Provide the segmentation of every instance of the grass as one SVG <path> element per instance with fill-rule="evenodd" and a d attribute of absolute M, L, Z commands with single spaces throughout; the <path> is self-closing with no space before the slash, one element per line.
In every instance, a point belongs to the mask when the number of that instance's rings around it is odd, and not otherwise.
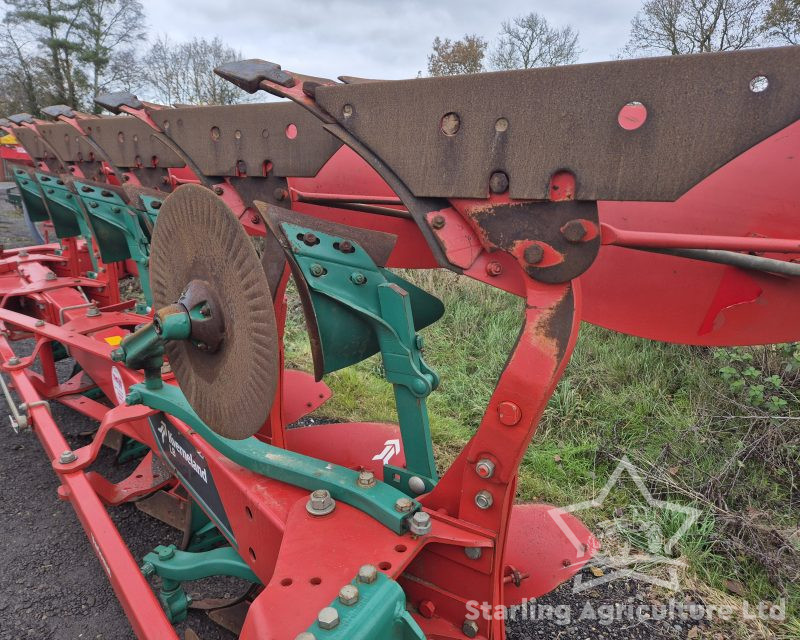
<path fill-rule="evenodd" d="M 644 471 L 649 489 L 660 498 L 698 506 L 704 514 L 677 550 L 689 563 L 692 576 L 711 593 L 723 593 L 728 579 L 742 584 L 751 602 L 789 597 L 791 620 L 779 631 L 787 637 L 799 628 L 800 589 L 782 562 L 773 562 L 769 541 L 773 530 L 796 541 L 799 511 L 794 485 L 800 465 L 800 405 L 795 394 L 800 382 L 787 366 L 794 348 L 778 347 L 756 350 L 714 350 L 651 342 L 584 324 L 574 353 L 519 470 L 518 500 L 566 505 L 593 498 L 609 477 L 621 456 L 628 455 Z M 423 331 L 426 359 L 443 381 L 428 403 L 434 447 L 440 472 L 445 470 L 477 428 L 496 380 L 517 337 L 524 302 L 515 297 L 445 272 L 401 273 L 443 300 L 447 311 L 439 322 Z M 392 388 L 383 378 L 378 355 L 354 366 L 325 377 L 334 397 L 318 411 L 323 415 L 343 420 L 395 421 Z M 286 340 L 288 364 L 310 369 L 310 355 L 298 303 L 292 293 Z M 642 500 L 633 486 L 613 493 L 602 509 L 580 514 L 590 528 L 611 517 L 615 509 L 638 509 Z M 680 524 L 660 521 L 664 534 Z M 792 550 L 790 567 L 798 566 L 798 548 Z"/>

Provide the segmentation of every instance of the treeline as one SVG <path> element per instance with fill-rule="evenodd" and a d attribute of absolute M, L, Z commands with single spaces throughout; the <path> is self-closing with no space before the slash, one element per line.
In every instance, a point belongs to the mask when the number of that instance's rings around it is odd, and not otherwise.
<path fill-rule="evenodd" d="M 645 0 L 640 10 L 632 19 L 628 40 L 617 54 L 620 58 L 648 55 L 674 55 L 743 49 L 749 47 L 784 44 L 800 45 L 800 0 Z M 578 31 L 573 26 L 554 26 L 536 12 L 503 22 L 494 43 L 475 35 L 466 35 L 459 40 L 435 38 L 427 69 L 429 75 L 436 76 L 570 64 L 577 60 L 581 52 Z"/>
<path fill-rule="evenodd" d="M 92 97 L 104 91 L 129 90 L 147 99 L 168 104 L 229 104 L 243 99 L 247 94 L 214 75 L 212 69 L 222 63 L 242 57 L 240 53 L 217 38 L 211 40 L 196 38 L 190 42 L 173 43 L 163 36 L 150 43 L 146 39 L 146 18 L 140 0 L 5 0 L 6 10 L 0 30 L 0 114 L 23 112 L 39 115 L 42 107 L 54 104 L 65 104 L 77 109 L 98 112 Z"/>

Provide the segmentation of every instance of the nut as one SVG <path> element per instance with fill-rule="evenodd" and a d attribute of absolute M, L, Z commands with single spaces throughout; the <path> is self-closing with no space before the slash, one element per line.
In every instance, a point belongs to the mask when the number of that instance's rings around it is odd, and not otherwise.
<path fill-rule="evenodd" d="M 337 610 L 332 607 L 326 607 L 319 611 L 317 620 L 318 624 L 322 629 L 329 630 L 335 628 L 339 623 L 339 615 Z"/>
<path fill-rule="evenodd" d="M 327 515 L 335 509 L 335 502 L 331 496 L 330 492 L 323 489 L 312 491 L 306 506 L 307 511 L 312 515 L 317 516 Z"/>
<path fill-rule="evenodd" d="M 486 273 L 490 276 L 495 277 L 501 275 L 503 271 L 503 267 L 499 262 L 495 261 L 490 261 L 486 266 Z"/>
<path fill-rule="evenodd" d="M 74 452 L 70 450 L 66 450 L 60 454 L 59 459 L 60 464 L 69 464 L 75 461 L 77 457 Z"/>
<path fill-rule="evenodd" d="M 462 633 L 469 638 L 475 638 L 478 633 L 478 626 L 476 622 L 472 620 L 465 620 L 462 626 Z"/>
<path fill-rule="evenodd" d="M 357 483 L 359 487 L 365 488 L 369 488 L 375 486 L 377 481 L 373 472 L 366 470 L 362 470 L 359 474 Z"/>
<path fill-rule="evenodd" d="M 358 572 L 358 582 L 370 584 L 376 581 L 378 574 L 377 568 L 373 565 L 367 564 L 362 566 L 361 566 Z"/>
<path fill-rule="evenodd" d="M 569 221 L 561 227 L 561 233 L 568 242 L 575 243 L 581 242 L 587 234 L 587 231 L 582 222 L 577 219 Z"/>
<path fill-rule="evenodd" d="M 429 600 L 424 600 L 419 603 L 417 608 L 421 616 L 428 619 L 433 618 L 435 611 L 435 606 L 433 602 Z"/>
<path fill-rule="evenodd" d="M 482 478 L 490 478 L 494 475 L 495 469 L 495 464 L 490 460 L 485 458 L 478 461 L 475 468 L 478 475 Z"/>
<path fill-rule="evenodd" d="M 419 511 L 413 514 L 409 522 L 409 530 L 415 535 L 427 535 L 431 530 L 431 519 L 429 514 L 423 511 Z"/>
<path fill-rule="evenodd" d="M 479 547 L 465 547 L 464 552 L 467 557 L 472 560 L 479 560 L 482 556 L 482 549 Z"/>
<path fill-rule="evenodd" d="M 357 603 L 359 598 L 359 592 L 357 587 L 351 584 L 347 584 L 340 589 L 339 596 L 339 601 L 344 605 L 351 606 Z"/>
<path fill-rule="evenodd" d="M 395 503 L 395 510 L 399 512 L 409 512 L 413 507 L 413 501 L 409 498 L 405 497 L 403 498 L 399 498 Z"/>
<path fill-rule="evenodd" d="M 484 510 L 488 509 L 492 506 L 493 502 L 493 498 L 492 494 L 487 491 L 483 490 L 477 493 L 475 497 L 475 503 L 479 508 Z"/>
<path fill-rule="evenodd" d="M 431 226 L 435 229 L 442 229 L 446 223 L 446 219 L 441 215 L 435 215 L 431 221 Z"/>

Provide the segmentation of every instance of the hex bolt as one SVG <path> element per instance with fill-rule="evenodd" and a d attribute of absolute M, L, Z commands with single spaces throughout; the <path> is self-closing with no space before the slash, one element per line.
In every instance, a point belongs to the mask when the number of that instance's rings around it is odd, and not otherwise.
<path fill-rule="evenodd" d="M 376 485 L 376 479 L 374 473 L 370 471 L 366 470 L 362 470 L 359 474 L 357 482 L 358 486 L 364 488 L 370 488 Z"/>
<path fill-rule="evenodd" d="M 358 582 L 368 584 L 374 583 L 377 579 L 378 573 L 377 568 L 373 565 L 367 564 L 360 567 L 357 578 Z"/>
<path fill-rule="evenodd" d="M 513 426 L 519 423 L 521 419 L 522 413 L 518 405 L 510 401 L 504 401 L 498 404 L 498 416 L 501 423 L 506 426 Z"/>
<path fill-rule="evenodd" d="M 446 219 L 441 215 L 435 215 L 431 221 L 431 225 L 433 228 L 438 230 L 443 228 L 446 224 Z"/>
<path fill-rule="evenodd" d="M 273 194 L 274 198 L 279 201 L 283 201 L 288 195 L 287 190 L 281 187 L 277 187 L 279 188 L 274 189 Z"/>
<path fill-rule="evenodd" d="M 18 252 L 18 257 L 28 257 L 29 254 L 28 251 L 27 251 L 23 249 Z"/>
<path fill-rule="evenodd" d="M 493 498 L 492 494 L 485 490 L 481 490 L 476 494 L 475 499 L 475 503 L 479 508 L 484 510 L 488 509 L 492 506 L 493 502 Z"/>
<path fill-rule="evenodd" d="M 349 240 L 343 240 L 339 245 L 339 250 L 343 253 L 353 253 L 355 250 L 352 244 Z"/>
<path fill-rule="evenodd" d="M 410 498 L 404 497 L 398 499 L 395 503 L 394 507 L 396 511 L 401 512 L 409 512 L 413 507 L 413 502 Z"/>
<path fill-rule="evenodd" d="M 12 366 L 16 366 L 20 364 L 20 360 L 17 356 L 12 356 L 7 362 L 8 365 Z"/>
<path fill-rule="evenodd" d="M 319 489 L 312 492 L 306 506 L 308 513 L 314 516 L 320 516 L 330 514 L 335 508 L 335 502 L 331 496 L 330 492 L 324 489 Z"/>
<path fill-rule="evenodd" d="M 307 631 L 301 633 L 296 636 L 295 640 L 316 640 L 316 636 L 312 633 Z"/>
<path fill-rule="evenodd" d="M 149 577 L 155 574 L 155 568 L 153 564 L 149 562 L 145 562 L 140 568 L 141 573 L 146 577 Z"/>
<path fill-rule="evenodd" d="M 431 519 L 429 514 L 423 511 L 419 511 L 413 514 L 409 522 L 409 529 L 412 534 L 420 536 L 430 533 L 431 529 Z"/>
<path fill-rule="evenodd" d="M 335 628 L 340 623 L 338 611 L 332 607 L 326 607 L 319 611 L 317 619 L 318 625 L 325 630 L 330 630 Z"/>
<path fill-rule="evenodd" d="M 56 275 L 54 272 L 48 272 L 45 276 L 45 280 L 47 281 L 51 281 L 55 280 L 57 276 Z"/>
<path fill-rule="evenodd" d="M 482 459 L 477 462 L 475 469 L 477 474 L 482 478 L 486 479 L 490 478 L 494 475 L 495 469 L 495 463 L 488 459 Z"/>
<path fill-rule="evenodd" d="M 59 459 L 59 464 L 69 464 L 77 460 L 77 457 L 73 451 L 69 450 L 66 450 L 60 454 Z"/>
<path fill-rule="evenodd" d="M 490 261 L 486 266 L 486 273 L 490 276 L 495 277 L 501 275 L 503 271 L 503 267 L 499 262 L 495 261 Z"/>
<path fill-rule="evenodd" d="M 465 547 L 464 552 L 467 557 L 472 560 L 479 560 L 482 556 L 482 548 L 478 547 Z"/>
<path fill-rule="evenodd" d="M 308 232 L 303 235 L 302 239 L 304 243 L 308 246 L 313 246 L 319 243 L 319 239 L 313 232 Z"/>
<path fill-rule="evenodd" d="M 424 600 L 419 603 L 417 608 L 421 616 L 428 619 L 433 618 L 436 610 L 435 605 L 432 601 L 428 600 Z"/>
<path fill-rule="evenodd" d="M 367 281 L 366 277 L 363 273 L 357 272 L 351 273 L 350 279 L 353 283 L 359 286 L 364 285 Z"/>
<path fill-rule="evenodd" d="M 524 252 L 523 256 L 525 260 L 528 264 L 538 264 L 542 260 L 544 256 L 544 252 L 541 246 L 537 244 L 533 244 L 526 248 Z"/>
<path fill-rule="evenodd" d="M 325 274 L 325 268 L 320 265 L 315 263 L 310 266 L 310 273 L 315 277 L 319 277 Z"/>
<path fill-rule="evenodd" d="M 341 588 L 338 596 L 340 603 L 346 606 L 351 606 L 356 604 L 359 599 L 359 592 L 357 587 L 351 584 L 347 584 Z"/>
<path fill-rule="evenodd" d="M 217 195 L 222 195 L 224 191 L 223 190 L 221 187 L 214 187 L 214 193 Z"/>
<path fill-rule="evenodd" d="M 577 219 L 572 219 L 562 226 L 560 230 L 565 239 L 569 242 L 574 243 L 578 243 L 582 241 L 588 233 L 582 222 Z"/>
<path fill-rule="evenodd" d="M 469 638 L 475 638 L 478 633 L 478 627 L 477 623 L 473 620 L 465 620 L 462 626 L 462 633 Z"/>
<path fill-rule="evenodd" d="M 509 180 L 507 175 L 504 172 L 498 171 L 492 174 L 490 178 L 489 185 L 491 192 L 497 194 L 505 193 L 509 187 Z"/>
<path fill-rule="evenodd" d="M 97 307 L 98 306 L 92 305 L 87 309 L 86 317 L 96 317 L 101 315 L 101 313 Z"/>

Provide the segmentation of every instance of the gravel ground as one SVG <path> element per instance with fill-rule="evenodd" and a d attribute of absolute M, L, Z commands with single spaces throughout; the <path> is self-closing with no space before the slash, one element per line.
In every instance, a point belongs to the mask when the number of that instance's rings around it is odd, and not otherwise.
<path fill-rule="evenodd" d="M 0 518 L 3 524 L 4 543 L 0 549 L 0 640 L 31 638 L 123 640 L 134 637 L 131 629 L 70 505 L 56 499 L 57 480 L 35 436 L 29 432 L 16 435 L 7 427 L 0 427 Z M 527 608 L 529 615 L 508 624 L 509 640 L 556 638 L 581 640 L 590 638 L 657 639 L 690 637 L 690 625 L 676 625 L 660 622 L 622 620 L 606 625 L 588 618 L 570 625 L 559 624 L 559 616 L 546 616 L 547 606 L 568 607 L 574 621 L 585 611 L 587 601 L 595 611 L 603 604 L 631 604 L 649 602 L 647 591 L 639 591 L 635 584 L 617 581 L 577 595 L 571 593 L 571 582 Z M 136 558 L 140 558 L 158 544 L 178 543 L 178 533 L 127 504 L 111 511 L 112 517 Z M 88 419 L 55 403 L 52 412 L 72 447 L 84 446 L 90 439 L 85 433 L 93 426 Z M 0 242 L 9 247 L 30 244 L 22 216 L 0 200 Z M 203 613 L 190 612 L 188 621 L 178 627 L 181 634 L 189 626 L 204 640 L 226 640 L 234 637 L 211 622 Z M 193 584 L 189 592 L 196 597 L 227 597 L 239 592 L 235 581 L 214 579 Z M 131 471 L 131 464 L 116 467 L 109 451 L 105 451 L 94 468 L 115 481 Z M 71 362 L 59 363 L 61 375 L 69 373 Z"/>

